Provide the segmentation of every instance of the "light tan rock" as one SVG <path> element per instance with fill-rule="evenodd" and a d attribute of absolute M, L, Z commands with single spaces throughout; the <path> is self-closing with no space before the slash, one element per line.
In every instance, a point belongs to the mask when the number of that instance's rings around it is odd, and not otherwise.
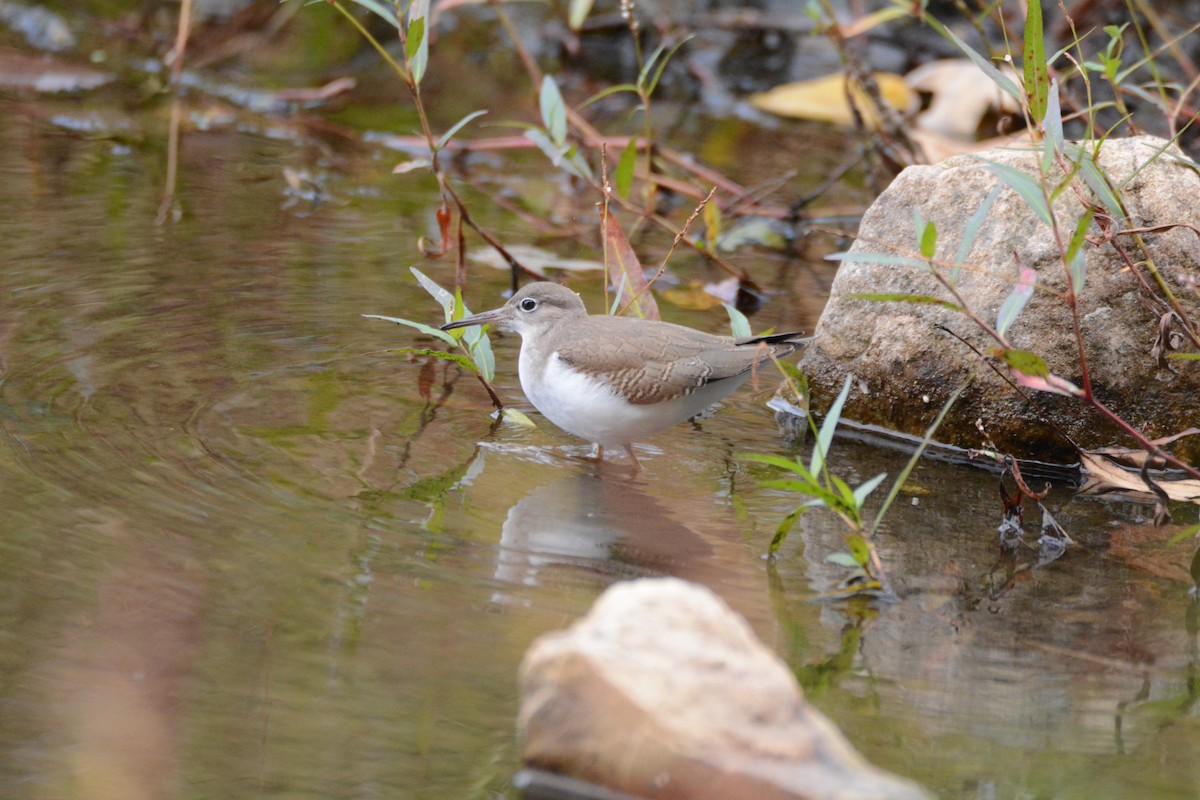
<path fill-rule="evenodd" d="M 806 702 L 786 665 L 754 635 L 747 623 L 710 590 L 676 578 L 623 582 L 608 589 L 585 617 L 566 631 L 541 636 L 528 650 L 520 672 L 522 699 L 518 725 L 526 764 L 588 781 L 645 798 L 688 798 L 692 800 L 755 800 L 837 798 L 928 798 L 919 786 L 869 765 L 828 719 Z"/>
<path fill-rule="evenodd" d="M 843 416 L 912 434 L 922 435 L 953 391 L 974 371 L 976 378 L 938 431 L 937 440 L 971 448 L 984 444 L 974 425 L 979 418 L 1000 447 L 1020 457 L 1074 461 L 1067 437 L 1084 447 L 1133 443 L 1091 407 L 1069 397 L 1033 391 L 1028 402 L 941 325 L 986 354 L 995 345 L 976 324 L 958 312 L 935 305 L 855 299 L 856 294 L 914 294 L 954 300 L 924 268 L 846 260 L 840 267 L 828 302 L 801 365 L 814 391 L 814 408 L 823 409 L 840 390 L 848 373 L 856 379 Z M 1151 354 L 1160 315 L 1113 244 L 1085 244 L 1087 276 L 1078 307 L 1090 374 L 1098 397 L 1119 415 L 1154 438 L 1197 425 L 1200 369 L 1195 361 L 1175 361 L 1177 377 L 1160 368 Z M 965 304 L 992 326 L 1018 278 L 1018 260 L 1037 271 L 1038 290 L 1007 335 L 1014 347 L 1043 355 L 1051 372 L 1081 386 L 1082 374 L 1069 305 L 1053 294 L 1067 287 L 1055 234 L 1011 187 L 1002 188 L 965 260 L 958 286 Z M 936 259 L 953 263 L 969 220 L 1000 180 L 989 168 L 988 160 L 1036 176 L 1039 154 L 1026 148 L 950 158 L 934 166 L 907 167 L 866 212 L 851 253 L 916 253 L 914 210 L 938 227 Z M 1097 161 L 1121 192 L 1129 217 L 1117 227 L 1157 226 L 1172 223 L 1200 227 L 1200 175 L 1160 138 L 1137 137 L 1105 141 Z M 1141 235 L 1163 280 L 1195 324 L 1200 326 L 1200 234 L 1185 226 Z M 1069 241 L 1091 191 L 1078 176 L 1074 186 L 1059 193 L 1054 208 L 1064 240 Z M 1176 452 L 1200 464 L 1200 436 L 1179 442 Z M 1144 260 L 1133 235 L 1117 237 L 1136 263 Z M 1147 281 L 1161 297 L 1155 278 L 1142 266 Z M 1054 165 L 1052 175 L 1060 181 L 1063 173 Z"/>

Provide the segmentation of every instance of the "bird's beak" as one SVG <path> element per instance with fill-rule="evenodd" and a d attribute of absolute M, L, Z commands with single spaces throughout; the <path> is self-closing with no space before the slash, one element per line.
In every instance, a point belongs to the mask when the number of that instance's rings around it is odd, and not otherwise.
<path fill-rule="evenodd" d="M 501 307 L 496 309 L 484 312 L 447 323 L 440 327 L 441 330 L 446 331 L 453 329 L 472 326 L 490 324 L 503 324 L 509 317 L 506 307 Z"/>

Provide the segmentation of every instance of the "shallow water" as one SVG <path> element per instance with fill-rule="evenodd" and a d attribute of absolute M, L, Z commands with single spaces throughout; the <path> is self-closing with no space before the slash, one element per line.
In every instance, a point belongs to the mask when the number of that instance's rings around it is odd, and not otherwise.
<path fill-rule="evenodd" d="M 1200 790 L 1200 743 L 1195 698 L 1197 608 L 1189 602 L 1188 546 L 1166 547 L 1145 506 L 1078 499 L 1061 486 L 1045 502 L 1081 546 L 1041 569 L 1031 549 L 1007 560 L 998 549 L 996 476 L 928 461 L 915 470 L 880 533 L 879 550 L 903 601 L 886 607 L 815 602 L 844 576 L 825 556 L 844 548 L 837 521 L 816 511 L 801 518 L 775 564 L 762 560 L 776 524 L 798 500 L 758 484 L 773 473 L 737 459 L 741 452 L 804 453 L 781 436 L 764 404 L 772 387 L 739 391 L 712 420 L 671 430 L 638 452 L 646 468 L 634 478 L 574 459 L 588 449 L 544 422 L 535 430 L 492 424 L 484 391 L 456 368 L 391 351 L 431 342 L 359 314 L 382 313 L 435 321 L 441 313 L 411 279 L 415 238 L 432 227 L 431 183 L 391 176 L 391 156 L 316 152 L 259 132 L 218 131 L 184 137 L 176 204 L 167 225 L 154 225 L 162 194 L 164 120 L 146 120 L 147 142 L 134 146 L 47 129 L 43 110 L 9 98 L 0 117 L 0 236 L 5 245 L 0 298 L 0 743 L 0 795 L 16 797 L 514 797 L 516 666 L 536 635 L 570 624 L 614 580 L 672 574 L 714 587 L 789 661 L 810 696 L 873 761 L 922 782 L 942 797 L 1194 797 Z M 832 267 L 743 254 L 739 257 L 775 295 L 753 325 L 812 328 Z M 903 467 L 904 455 L 839 441 L 833 467 L 852 484 Z M 500 303 L 507 276 L 478 267 L 467 295 L 475 309 Z M 497 339 L 501 395 L 524 407 L 514 374 L 517 341 Z M 479 219 L 515 242 L 534 235 L 475 197 Z M 668 318 L 718 331 L 723 314 L 665 308 Z M 589 239 L 551 243 L 566 256 L 597 257 Z M 283 169 L 305 170 L 318 190 L 308 195 L 288 185 Z M 445 286 L 453 281 L 453 263 L 419 264 Z M 575 280 L 597 310 L 597 278 L 583 275 Z M 683 258 L 677 272 L 719 279 Z M 537 188 L 552 200 L 568 190 L 552 181 Z M 749 128 L 740 145 L 762 152 Z"/>

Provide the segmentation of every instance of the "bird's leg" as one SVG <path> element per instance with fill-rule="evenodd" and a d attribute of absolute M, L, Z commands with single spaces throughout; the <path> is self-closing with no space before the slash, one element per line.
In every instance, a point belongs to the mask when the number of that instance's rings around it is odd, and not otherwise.
<path fill-rule="evenodd" d="M 626 445 L 625 449 L 631 461 L 635 471 L 640 471 L 642 467 L 634 452 L 632 445 Z"/>
<path fill-rule="evenodd" d="M 599 444 L 595 444 L 595 448 L 592 454 L 591 458 L 598 462 L 602 462 L 604 459 L 604 450 L 603 446 Z"/>

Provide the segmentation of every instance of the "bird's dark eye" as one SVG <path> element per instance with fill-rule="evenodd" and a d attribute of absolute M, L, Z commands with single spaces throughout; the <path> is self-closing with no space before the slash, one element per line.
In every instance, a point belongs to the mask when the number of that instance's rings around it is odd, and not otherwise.
<path fill-rule="evenodd" d="M 520 308 L 526 312 L 530 312 L 537 308 L 538 304 L 536 300 L 532 298 L 525 298 L 520 303 Z"/>

